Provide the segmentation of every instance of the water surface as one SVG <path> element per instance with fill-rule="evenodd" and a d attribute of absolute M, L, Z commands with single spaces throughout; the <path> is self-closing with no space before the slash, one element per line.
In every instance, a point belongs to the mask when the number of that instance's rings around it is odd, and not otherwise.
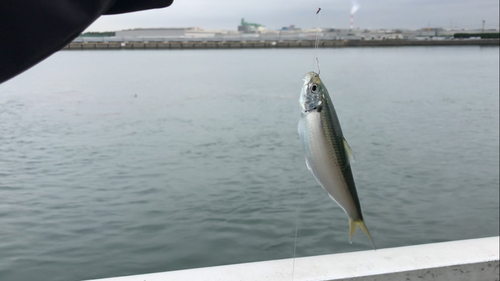
<path fill-rule="evenodd" d="M 296 215 L 299 211 L 297 257 L 372 249 L 363 232 L 357 233 L 353 244 L 349 245 L 347 217 L 319 186 L 306 168 L 297 133 L 298 101 L 303 76 L 313 68 L 313 49 L 265 49 L 261 50 L 61 51 L 30 70 L 0 86 L 0 280 L 78 280 L 293 257 Z M 322 78 L 332 96 L 345 136 L 357 157 L 353 171 L 367 224 L 378 247 L 383 248 L 499 235 L 499 49 L 475 47 L 404 47 L 383 48 L 323 49 L 319 51 Z"/>

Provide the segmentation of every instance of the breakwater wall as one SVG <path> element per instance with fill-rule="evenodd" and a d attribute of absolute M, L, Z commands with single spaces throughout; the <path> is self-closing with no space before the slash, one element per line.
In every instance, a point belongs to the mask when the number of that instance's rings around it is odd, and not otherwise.
<path fill-rule="evenodd" d="M 184 41 L 148 42 L 149 41 L 137 42 L 73 42 L 64 47 L 63 50 L 122 49 L 226 49 L 249 48 L 312 48 L 316 45 L 314 40 L 297 41 Z M 323 48 L 358 47 L 390 47 L 413 46 L 500 46 L 500 39 L 444 40 L 408 40 L 398 39 L 396 40 L 320 40 L 318 47 Z"/>

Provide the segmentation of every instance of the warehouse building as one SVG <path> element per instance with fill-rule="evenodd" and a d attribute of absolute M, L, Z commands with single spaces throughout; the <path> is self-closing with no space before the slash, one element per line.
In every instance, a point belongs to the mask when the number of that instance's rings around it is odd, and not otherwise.
<path fill-rule="evenodd" d="M 152 37 L 181 37 L 185 36 L 186 32 L 189 28 L 138 28 L 136 29 L 132 29 L 126 30 L 116 31 L 115 36 L 118 37 L 139 37 L 143 38 Z"/>

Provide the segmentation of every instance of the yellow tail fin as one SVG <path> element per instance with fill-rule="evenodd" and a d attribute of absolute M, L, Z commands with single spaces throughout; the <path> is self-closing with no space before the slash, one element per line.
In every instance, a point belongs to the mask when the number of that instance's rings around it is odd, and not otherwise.
<path fill-rule="evenodd" d="M 372 238 L 368 229 L 366 226 L 365 222 L 363 220 L 355 221 L 349 218 L 349 243 L 352 243 L 354 234 L 358 228 L 359 227 L 365 232 L 369 239 L 372 244 L 373 247 L 376 251 L 376 248 Z"/>

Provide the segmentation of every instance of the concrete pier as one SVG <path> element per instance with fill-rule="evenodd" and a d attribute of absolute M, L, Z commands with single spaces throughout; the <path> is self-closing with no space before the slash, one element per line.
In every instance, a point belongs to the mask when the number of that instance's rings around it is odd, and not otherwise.
<path fill-rule="evenodd" d="M 251 48 L 312 48 L 316 45 L 314 40 L 294 40 L 292 41 L 190 41 L 140 42 L 135 41 L 131 42 L 72 42 L 62 49 L 64 50 L 81 50 L 126 49 L 228 49 Z M 499 46 L 500 42 L 498 39 L 446 40 L 410 40 L 398 39 L 396 40 L 323 40 L 319 41 L 318 48 L 325 48 L 354 47 L 391 47 L 414 46 Z"/>
<path fill-rule="evenodd" d="M 427 280 L 440 281 L 488 281 L 499 280 L 499 236 L 495 237 L 456 241 L 366 251 L 328 255 L 296 258 L 293 280 L 298 281 L 312 280 L 318 281 L 348 280 L 353 281 L 384 280 L 388 281 L 405 280 L 409 281 L 416 280 L 423 281 Z M 286 259 L 230 265 L 184 270 L 103 279 L 99 281 L 175 281 L 179 280 L 202 281 L 230 281 L 234 280 L 245 281 L 255 280 L 266 281 L 288 281 L 292 280 L 293 259 Z"/>

